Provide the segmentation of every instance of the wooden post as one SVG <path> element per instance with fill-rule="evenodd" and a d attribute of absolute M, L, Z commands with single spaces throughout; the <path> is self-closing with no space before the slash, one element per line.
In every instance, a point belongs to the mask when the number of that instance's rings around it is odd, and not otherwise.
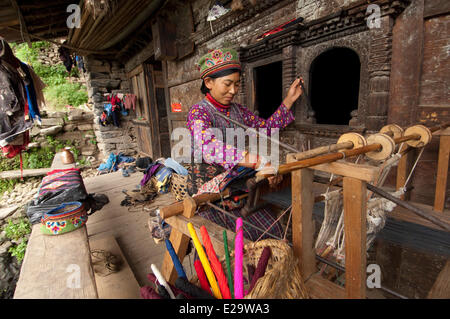
<path fill-rule="evenodd" d="M 447 179 L 449 162 L 450 148 L 450 135 L 441 135 L 440 137 L 439 156 L 438 160 L 437 177 L 436 185 L 434 206 L 434 210 L 441 212 L 444 212 L 446 189 L 447 191 Z"/>
<path fill-rule="evenodd" d="M 367 207 L 366 199 L 367 195 L 366 182 L 361 180 L 349 177 L 344 177 L 343 184 L 344 212 L 345 253 L 346 280 L 345 282 L 347 298 L 352 299 L 365 299 L 366 295 L 366 205 Z"/>
<path fill-rule="evenodd" d="M 172 227 L 170 236 L 169 240 L 170 240 L 173 246 L 174 250 L 178 257 L 181 263 L 183 262 L 187 249 L 190 239 L 190 237 L 184 234 L 180 231 L 174 227 Z M 166 251 L 164 257 L 163 261 L 163 265 L 161 271 L 162 276 L 171 284 L 174 284 L 178 276 L 174 265 L 171 257 L 168 251 Z M 197 206 L 195 201 L 192 197 L 188 196 L 183 200 L 184 211 L 183 212 L 183 216 L 190 218 L 194 216 Z"/>
<path fill-rule="evenodd" d="M 300 262 L 300 269 L 302 276 L 305 280 L 307 279 L 316 272 L 316 267 L 314 243 L 314 225 L 312 217 L 313 205 L 314 205 L 313 184 L 313 171 L 310 169 L 303 169 L 292 172 L 292 230 L 294 253 Z"/>

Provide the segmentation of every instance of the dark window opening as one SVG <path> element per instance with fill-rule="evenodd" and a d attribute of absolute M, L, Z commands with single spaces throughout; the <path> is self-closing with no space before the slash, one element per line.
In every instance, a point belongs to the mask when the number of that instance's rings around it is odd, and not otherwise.
<path fill-rule="evenodd" d="M 259 111 L 259 116 L 265 119 L 271 116 L 280 105 L 282 101 L 282 63 L 281 61 L 254 68 L 255 92 L 255 110 Z"/>
<path fill-rule="evenodd" d="M 335 48 L 324 53 L 315 59 L 311 66 L 310 80 L 311 96 L 311 105 L 315 113 L 316 124 L 348 125 L 351 118 L 351 112 L 358 108 L 359 85 L 360 79 L 360 62 L 357 53 L 350 49 L 344 48 Z"/>

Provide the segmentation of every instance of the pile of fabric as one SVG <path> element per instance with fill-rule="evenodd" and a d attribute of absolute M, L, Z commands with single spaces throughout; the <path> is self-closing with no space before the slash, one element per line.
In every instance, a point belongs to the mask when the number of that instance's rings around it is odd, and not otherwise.
<path fill-rule="evenodd" d="M 7 41 L 0 37 L 0 146 L 4 155 L 9 158 L 14 157 L 22 152 L 27 146 L 30 141 L 29 132 L 35 121 L 39 124 L 41 120 L 39 108 L 45 105 L 43 90 L 45 85 L 30 65 L 24 63 L 15 57 Z"/>
<path fill-rule="evenodd" d="M 123 167 L 123 163 L 130 163 L 135 162 L 135 158 L 126 156 L 122 153 L 121 152 L 117 154 L 116 154 L 112 152 L 109 156 L 105 163 L 100 164 L 100 166 L 96 169 L 101 173 L 108 173 L 112 171 L 114 172 L 118 170 L 122 165 Z"/>

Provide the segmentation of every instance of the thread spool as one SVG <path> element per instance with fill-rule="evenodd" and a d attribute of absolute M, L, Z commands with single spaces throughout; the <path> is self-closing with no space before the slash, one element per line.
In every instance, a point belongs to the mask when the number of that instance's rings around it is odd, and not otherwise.
<path fill-rule="evenodd" d="M 353 145 L 352 149 L 359 148 L 367 145 L 367 142 L 365 138 L 361 134 L 354 132 L 350 132 L 342 135 L 340 137 L 337 142 L 337 144 L 339 144 L 349 142 L 353 143 Z"/>
<path fill-rule="evenodd" d="M 407 144 L 412 147 L 419 148 L 417 147 L 422 147 L 426 145 L 430 142 L 432 138 L 432 134 L 430 130 L 431 129 L 429 129 L 423 125 L 416 125 L 406 129 L 403 136 L 416 135 L 420 136 L 420 139 L 413 139 L 406 141 Z"/>
<path fill-rule="evenodd" d="M 395 150 L 395 143 L 393 139 L 389 136 L 385 134 L 381 133 L 377 133 L 369 136 L 367 139 L 367 144 L 380 144 L 382 148 L 380 151 L 375 151 L 366 153 L 365 155 L 372 160 L 381 161 L 385 160 L 392 156 Z"/>

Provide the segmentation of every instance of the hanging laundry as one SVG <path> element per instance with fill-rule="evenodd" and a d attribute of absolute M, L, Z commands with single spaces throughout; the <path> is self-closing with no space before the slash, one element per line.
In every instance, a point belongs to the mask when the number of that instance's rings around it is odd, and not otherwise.
<path fill-rule="evenodd" d="M 25 73 L 26 74 L 26 78 L 25 87 L 27 95 L 28 107 L 29 115 L 32 122 L 36 120 L 40 123 L 41 123 L 41 118 L 37 101 L 37 94 L 34 85 L 33 79 L 29 70 L 30 69 L 28 65 L 22 62 L 21 63 L 22 69 Z"/>
<path fill-rule="evenodd" d="M 77 67 L 80 72 L 86 73 L 86 69 L 85 69 L 83 57 L 82 57 L 78 55 L 76 55 L 75 58 Z"/>
<path fill-rule="evenodd" d="M 125 109 L 129 109 L 128 110 L 132 108 L 134 111 L 135 109 L 136 102 L 137 98 L 136 95 L 132 94 L 125 94 L 124 99 L 124 103 Z"/>

